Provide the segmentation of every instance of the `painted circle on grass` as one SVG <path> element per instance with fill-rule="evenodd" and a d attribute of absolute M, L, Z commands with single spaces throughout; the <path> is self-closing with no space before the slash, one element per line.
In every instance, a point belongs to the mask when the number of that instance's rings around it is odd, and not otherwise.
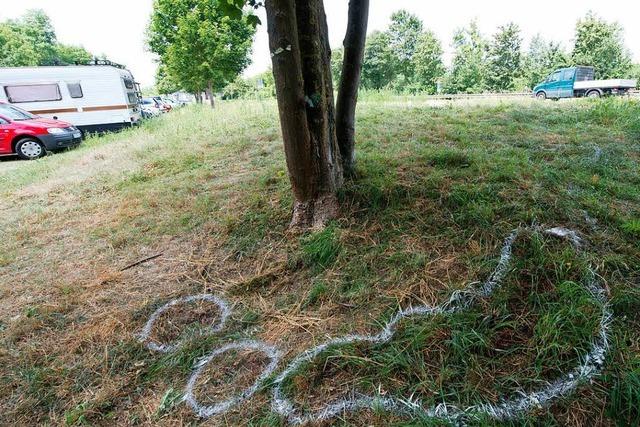
<path fill-rule="evenodd" d="M 261 385 L 276 369 L 280 358 L 280 354 L 276 348 L 259 341 L 245 341 L 241 342 L 231 343 L 217 349 L 199 361 L 188 382 L 185 392 L 184 400 L 194 411 L 200 418 L 206 418 L 226 412 L 233 407 L 250 398 L 256 393 Z M 264 369 L 252 385 L 235 395 L 224 400 L 220 401 L 213 405 L 203 405 L 195 397 L 194 389 L 206 366 L 212 362 L 216 357 L 233 350 L 241 351 L 246 350 L 264 354 L 269 359 L 269 363 Z"/>
<path fill-rule="evenodd" d="M 496 404 L 485 403 L 463 408 L 444 402 L 436 406 L 426 407 L 410 398 L 387 397 L 366 395 L 349 399 L 343 399 L 329 403 L 323 409 L 313 412 L 303 412 L 296 407 L 293 401 L 286 396 L 282 389 L 284 381 L 293 376 L 302 364 L 310 361 L 330 349 L 358 342 L 381 344 L 389 342 L 395 334 L 399 323 L 402 319 L 419 316 L 424 317 L 462 312 L 470 307 L 479 298 L 491 296 L 495 290 L 499 288 L 511 265 L 513 244 L 520 234 L 526 231 L 540 232 L 566 240 L 577 249 L 581 247 L 582 241 L 576 232 L 559 227 L 548 229 L 538 227 L 518 228 L 506 239 L 502 248 L 500 260 L 496 268 L 487 280 L 479 286 L 471 286 L 464 290 L 454 293 L 449 300 L 438 306 L 421 306 L 400 311 L 389 321 L 378 335 L 351 335 L 331 340 L 298 355 L 277 378 L 273 389 L 272 410 L 287 419 L 290 423 L 298 425 L 326 421 L 345 413 L 365 409 L 381 409 L 402 414 L 414 415 L 418 414 L 428 417 L 456 423 L 464 423 L 465 419 L 481 415 L 488 416 L 496 420 L 507 420 L 516 418 L 524 413 L 547 405 L 559 398 L 570 394 L 582 383 L 588 380 L 598 373 L 603 364 L 608 346 L 608 333 L 612 314 L 609 308 L 604 287 L 597 279 L 594 270 L 590 267 L 584 286 L 602 306 L 599 333 L 593 342 L 589 353 L 582 357 L 580 365 L 553 382 L 533 392 L 523 393 L 518 397 L 503 400 Z"/>
<path fill-rule="evenodd" d="M 158 343 L 149 339 L 156 322 L 162 314 L 179 305 L 202 301 L 209 302 L 217 306 L 219 310 L 219 318 L 211 325 L 206 328 L 204 335 L 206 336 L 215 334 L 219 332 L 223 329 L 230 314 L 230 310 L 226 302 L 211 294 L 204 294 L 200 295 L 190 296 L 174 299 L 167 303 L 155 311 L 148 320 L 143 329 L 138 335 L 139 342 L 144 343 L 147 348 L 151 350 L 163 353 L 167 353 L 175 351 L 185 344 L 182 340 L 175 344 Z"/>

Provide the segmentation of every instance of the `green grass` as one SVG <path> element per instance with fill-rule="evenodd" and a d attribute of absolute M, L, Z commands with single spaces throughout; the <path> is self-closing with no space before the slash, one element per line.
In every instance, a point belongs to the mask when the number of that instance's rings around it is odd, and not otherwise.
<path fill-rule="evenodd" d="M 313 269 L 320 270 L 325 269 L 335 262 L 339 255 L 341 250 L 337 228 L 332 225 L 330 225 L 323 230 L 305 237 L 301 241 L 302 258 L 306 266 Z"/>
<path fill-rule="evenodd" d="M 533 390 L 545 381 L 558 377 L 580 363 L 580 357 L 589 351 L 591 342 L 598 335 L 601 310 L 599 304 L 580 283 L 587 272 L 586 262 L 572 250 L 534 235 L 517 244 L 513 272 L 507 279 L 503 288 L 490 298 L 470 310 L 449 316 L 442 315 L 425 319 L 407 319 L 402 322 L 398 333 L 391 342 L 379 345 L 357 344 L 335 348 L 304 366 L 299 374 L 289 379 L 298 386 L 289 388 L 290 394 L 299 397 L 310 392 L 313 396 L 310 400 L 340 397 L 340 384 L 349 383 L 349 388 L 343 391 L 347 396 L 354 389 L 363 393 L 376 394 L 380 389 L 395 396 L 411 396 L 429 406 L 445 401 L 461 406 L 482 402 L 489 396 L 514 396 L 521 390 Z"/>
<path fill-rule="evenodd" d="M 262 339 L 281 348 L 290 357 L 332 336 L 375 331 L 399 309 L 416 303 L 441 303 L 455 290 L 484 279 L 495 266 L 503 238 L 518 225 L 539 224 L 577 229 L 587 243 L 582 254 L 555 240 L 531 234 L 517 243 L 515 266 L 502 290 L 464 314 L 405 322 L 389 346 L 347 346 L 306 367 L 287 388 L 294 398 L 316 404 L 335 398 L 344 388 L 421 397 L 426 404 L 446 400 L 468 405 L 537 386 L 575 365 L 597 329 L 599 305 L 582 288 L 585 266 L 591 263 L 607 285 L 614 314 L 610 350 L 603 373 L 571 397 L 506 425 L 637 425 L 640 421 L 637 404 L 640 343 L 640 245 L 638 221 L 640 217 L 640 105 L 636 100 L 610 100 L 544 103 L 530 101 L 430 103 L 422 99 L 364 94 L 358 111 L 357 176 L 339 192 L 343 216 L 321 231 L 299 235 L 288 232 L 292 201 L 282 150 L 277 111 L 273 102 L 221 103 L 219 110 L 188 108 L 147 123 L 142 128 L 88 141 L 79 148 L 34 162 L 0 161 L 0 422 L 19 424 L 82 424 L 100 425 L 202 423 L 183 405 L 174 405 L 194 362 L 218 344 L 236 339 Z M 235 307 L 228 329 L 218 336 L 192 341 L 174 355 L 153 355 L 134 338 L 152 311 L 173 297 L 204 292 L 224 295 Z M 252 402 L 241 405 L 223 421 L 233 425 L 284 425 L 269 409 L 267 389 Z M 336 425 L 439 425 L 431 420 L 408 420 L 378 410 L 338 419 Z M 118 271 L 127 264 L 160 252 L 164 256 L 127 272 Z M 492 420 L 477 420 L 477 425 L 493 425 Z M 336 381 L 335 391 L 322 395 Z"/>

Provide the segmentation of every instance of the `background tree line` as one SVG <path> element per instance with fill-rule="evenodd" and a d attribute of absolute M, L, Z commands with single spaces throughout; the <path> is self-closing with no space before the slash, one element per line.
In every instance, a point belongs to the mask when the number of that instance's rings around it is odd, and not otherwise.
<path fill-rule="evenodd" d="M 521 29 L 516 23 L 508 23 L 500 27 L 489 39 L 480 32 L 477 22 L 473 21 L 455 32 L 452 43 L 453 55 L 450 68 L 444 66 L 442 42 L 430 31 L 426 29 L 418 17 L 406 11 L 399 11 L 392 15 L 390 27 L 385 31 L 372 33 L 367 41 L 363 71 L 362 86 L 367 89 L 391 89 L 403 92 L 419 92 L 435 93 L 439 81 L 443 92 L 450 93 L 468 93 L 530 90 L 557 68 L 579 65 L 588 65 L 596 67 L 596 78 L 618 78 L 639 76 L 640 65 L 633 65 L 629 50 L 624 45 L 623 29 L 616 23 L 607 22 L 591 12 L 577 22 L 575 30 L 575 43 L 571 51 L 565 51 L 560 43 L 535 36 L 525 51 Z M 340 60 L 340 50 L 335 52 L 336 61 Z M 335 67 L 336 78 L 340 77 L 337 73 L 339 68 Z"/>
<path fill-rule="evenodd" d="M 529 91 L 556 69 L 576 65 L 590 65 L 596 67 L 596 78 L 619 78 L 630 77 L 640 79 L 640 64 L 633 64 L 629 50 L 625 46 L 622 28 L 616 23 L 609 23 L 590 12 L 576 23 L 574 48 L 567 52 L 559 42 L 546 39 L 537 34 L 525 48 L 520 27 L 514 23 L 508 23 L 498 28 L 495 34 L 487 38 L 480 32 L 477 22 L 473 21 L 455 32 L 451 46 L 453 50 L 450 67 L 445 67 L 443 44 L 432 31 L 426 29 L 419 17 L 404 10 L 392 14 L 390 27 L 386 30 L 373 32 L 367 37 L 361 84 L 362 89 L 377 90 L 391 90 L 403 93 L 436 93 L 439 82 L 441 91 L 445 93 L 465 93 Z M 271 96 L 273 88 L 266 87 L 256 90 L 255 79 L 238 78 L 224 90 L 226 98 Z M 332 70 L 334 81 L 340 82 L 343 56 L 343 48 L 332 51 Z"/>
<path fill-rule="evenodd" d="M 196 94 L 197 101 L 202 102 L 201 93 L 206 92 L 213 106 L 213 94 L 221 91 L 226 85 L 235 80 L 250 63 L 250 56 L 253 39 L 258 21 L 256 16 L 246 12 L 236 19 L 227 14 L 228 3 L 208 0 L 154 0 L 153 11 L 147 32 L 147 42 L 150 50 L 157 55 L 159 65 L 156 80 L 157 90 L 162 93 L 170 93 L 182 90 Z"/>
<path fill-rule="evenodd" d="M 0 66 L 5 67 L 34 66 L 61 65 L 81 63 L 87 63 L 95 57 L 81 46 L 68 45 L 58 42 L 55 30 L 50 19 L 44 11 L 36 9 L 27 12 L 19 19 L 0 22 Z"/>

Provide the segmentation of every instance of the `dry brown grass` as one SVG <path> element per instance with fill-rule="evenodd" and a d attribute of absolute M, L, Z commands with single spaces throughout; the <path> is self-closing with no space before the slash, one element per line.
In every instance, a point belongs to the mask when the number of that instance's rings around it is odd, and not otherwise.
<path fill-rule="evenodd" d="M 304 237 L 286 232 L 291 202 L 280 145 L 277 115 L 273 104 L 225 104 L 215 114 L 205 111 L 181 118 L 179 127 L 167 119 L 142 130 L 89 142 L 88 146 L 34 163 L 0 163 L 0 286 L 0 423 L 6 424 L 179 425 L 234 426 L 248 424 L 275 426 L 283 423 L 269 414 L 269 392 L 258 393 L 254 399 L 221 416 L 198 421 L 184 404 L 160 411 L 170 391 L 181 394 L 195 361 L 222 342 L 248 338 L 264 341 L 283 350 L 283 364 L 305 349 L 346 333 L 373 333 L 399 307 L 440 302 L 452 291 L 487 275 L 505 232 L 535 216 L 577 227 L 566 195 L 550 185 L 544 170 L 510 164 L 512 144 L 503 134 L 520 107 L 532 117 L 527 105 L 493 113 L 480 109 L 440 110 L 392 109 L 365 101 L 360 131 L 362 178 L 342 195 L 345 217 L 336 223 L 338 249 L 335 261 L 321 268 L 303 256 Z M 154 310 L 173 298 L 209 292 L 225 297 L 234 309 L 227 329 L 217 336 L 189 341 L 178 354 L 166 356 L 150 352 L 134 338 Z M 225 355 L 208 367 L 197 395 L 210 402 L 249 383 L 264 362 L 257 354 Z M 600 383 L 592 390 L 582 389 L 576 398 L 538 415 L 568 425 L 607 425 L 606 402 L 609 384 Z M 298 401 L 318 408 L 337 395 L 351 393 L 358 375 L 327 365 L 322 387 L 311 386 L 315 378 L 300 378 Z M 214 322 L 218 311 L 205 304 L 175 309 L 158 323 L 154 338 L 165 341 L 179 336 L 187 326 Z M 606 260 L 599 267 L 616 288 L 628 279 L 636 254 L 629 240 L 616 233 L 609 237 L 593 233 L 609 256 L 622 258 L 615 275 Z M 610 208 L 607 214 L 591 213 L 609 228 L 638 211 L 636 198 L 612 197 L 602 203 Z M 561 129 L 541 130 L 543 149 L 542 158 L 558 162 L 572 145 Z M 389 425 L 406 421 L 392 415 L 365 411 L 336 420 L 347 425 Z M 442 329 L 425 351 L 428 369 L 438 376 L 448 332 Z M 471 159 L 470 165 L 434 164 L 433 153 L 447 155 L 452 148 L 489 155 Z M 518 345 L 529 332 L 501 334 L 495 348 Z M 485 383 L 496 372 L 469 378 L 469 382 L 491 394 Z M 621 362 L 626 364 L 639 346 L 634 334 Z M 507 178 L 490 168 L 497 159 L 507 163 Z M 388 378 L 383 392 L 392 393 L 399 378 Z M 122 272 L 123 268 L 158 253 L 159 257 Z M 607 143 L 631 143 L 618 133 Z M 526 156 L 540 156 L 538 149 L 525 148 Z M 510 368 L 526 365 L 527 361 L 513 359 Z M 466 128 L 475 119 L 480 130 Z M 477 133 L 483 137 L 462 143 Z M 483 194 L 482 187 L 495 184 Z"/>

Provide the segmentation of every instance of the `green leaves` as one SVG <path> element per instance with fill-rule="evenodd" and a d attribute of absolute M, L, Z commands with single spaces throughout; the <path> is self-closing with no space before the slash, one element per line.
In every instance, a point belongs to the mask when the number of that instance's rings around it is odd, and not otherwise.
<path fill-rule="evenodd" d="M 219 0 L 219 7 L 222 13 L 227 16 L 233 19 L 242 19 L 242 9 L 245 3 L 245 0 Z"/>
<path fill-rule="evenodd" d="M 168 88 L 181 88 L 190 92 L 199 92 L 210 88 L 216 92 L 233 80 L 248 66 L 250 49 L 258 20 L 251 14 L 244 11 L 245 0 L 157 0 L 154 4 L 154 10 L 148 32 L 149 46 L 160 58 L 162 85 Z"/>
<path fill-rule="evenodd" d="M 490 90 L 500 92 L 511 90 L 514 86 L 514 80 L 522 74 L 522 53 L 521 49 L 522 41 L 521 32 L 519 26 L 513 22 L 500 27 L 494 36 L 489 49 L 488 84 Z"/>
<path fill-rule="evenodd" d="M 248 16 L 247 17 L 247 22 L 255 28 L 256 27 L 261 24 L 261 21 L 258 16 L 254 15 L 250 15 Z"/>
<path fill-rule="evenodd" d="M 48 16 L 41 10 L 31 10 L 18 20 L 12 20 L 0 23 L 0 65 L 9 67 L 85 63 L 91 60 L 93 55 L 85 49 L 79 46 L 65 45 L 57 42 L 55 30 Z"/>
<path fill-rule="evenodd" d="M 233 19 L 241 20 L 243 16 L 243 9 L 246 5 L 257 8 L 262 6 L 262 2 L 254 0 L 220 0 L 219 7 L 223 14 Z M 261 20 L 256 15 L 250 14 L 246 18 L 247 22 L 255 28 L 256 27 L 261 24 Z"/>
<path fill-rule="evenodd" d="M 616 78 L 625 77 L 631 67 L 631 56 L 624 44 L 622 28 L 616 23 L 609 23 L 590 12 L 585 18 L 578 21 L 576 28 L 575 46 L 572 56 L 573 62 L 577 65 L 587 65 L 596 67 L 596 78 Z"/>

